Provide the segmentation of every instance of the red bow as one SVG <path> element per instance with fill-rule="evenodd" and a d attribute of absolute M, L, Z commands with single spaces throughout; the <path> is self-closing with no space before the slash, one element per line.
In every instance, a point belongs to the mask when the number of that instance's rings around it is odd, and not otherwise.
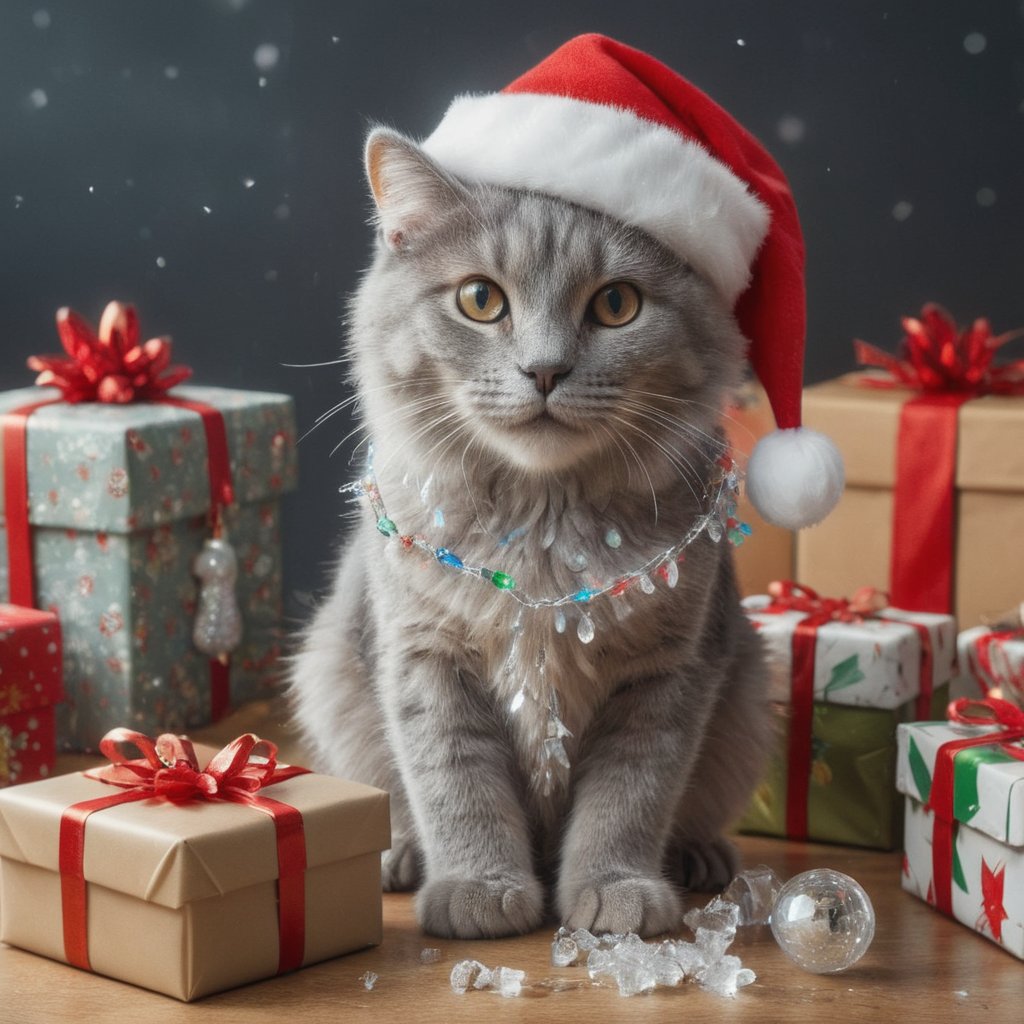
<path fill-rule="evenodd" d="M 859 364 L 884 369 L 889 376 L 864 378 L 863 384 L 881 388 L 905 387 L 925 392 L 968 392 L 978 394 L 1024 394 L 1024 358 L 1000 365 L 993 365 L 996 352 L 1004 344 L 1024 334 L 1024 329 L 993 336 L 988 319 L 980 318 L 960 334 L 951 315 L 939 304 L 929 303 L 923 307 L 920 319 L 905 316 L 901 321 L 905 333 L 897 357 L 859 339 L 854 341 L 855 356 Z"/>
<path fill-rule="evenodd" d="M 861 587 L 849 598 L 822 598 L 811 588 L 789 580 L 770 582 L 767 589 L 773 600 L 767 607 L 756 610 L 760 612 L 775 613 L 787 611 L 797 611 L 813 617 L 815 624 L 823 624 L 828 621 L 855 622 L 871 616 L 888 606 L 888 595 L 872 587 Z"/>
<path fill-rule="evenodd" d="M 107 304 L 101 319 L 98 333 L 77 313 L 66 307 L 60 309 L 56 316 L 58 334 L 69 359 L 58 356 L 33 356 L 28 359 L 29 368 L 40 372 L 35 384 L 42 386 L 56 386 L 62 391 L 64 401 L 74 403 L 95 401 L 120 404 L 161 398 L 172 388 L 192 375 L 191 368 L 171 365 L 171 340 L 165 337 L 153 338 L 141 344 L 138 318 L 132 306 L 113 301 Z"/>
<path fill-rule="evenodd" d="M 1024 712 L 1013 704 L 998 698 L 989 697 L 984 699 L 968 698 L 960 698 L 950 703 L 947 710 L 947 718 L 950 722 L 972 726 L 1001 725 L 1017 735 L 1009 736 L 999 733 L 987 737 L 989 742 L 1014 739 L 1024 737 Z M 1012 755 L 1024 761 L 1024 748 Z"/>
<path fill-rule="evenodd" d="M 192 742 L 186 738 L 164 733 L 155 740 L 143 734 L 123 727 L 110 730 L 100 742 L 100 750 L 113 764 L 84 772 L 88 777 L 121 788 L 148 792 L 153 796 L 179 803 L 194 800 L 234 799 L 306 771 L 290 766 L 277 766 L 277 745 L 249 733 L 236 738 L 213 757 L 204 770 L 200 770 Z M 143 755 L 142 759 L 124 760 L 121 749 L 122 744 L 134 745 Z"/>

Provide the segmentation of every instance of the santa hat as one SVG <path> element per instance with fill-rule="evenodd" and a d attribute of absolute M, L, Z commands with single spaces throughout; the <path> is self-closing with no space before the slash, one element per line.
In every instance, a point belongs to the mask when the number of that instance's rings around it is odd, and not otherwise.
<path fill-rule="evenodd" d="M 593 33 L 573 39 L 499 93 L 457 98 L 422 148 L 445 169 L 465 180 L 540 191 L 583 205 L 642 228 L 681 257 L 717 290 L 749 340 L 749 358 L 766 390 L 779 428 L 756 444 L 747 468 L 747 493 L 765 519 L 794 530 L 820 521 L 837 502 L 843 487 L 843 459 L 827 437 L 799 426 L 805 325 L 804 248 L 794 202 L 783 172 L 759 142 L 709 97 L 651 56 Z"/>

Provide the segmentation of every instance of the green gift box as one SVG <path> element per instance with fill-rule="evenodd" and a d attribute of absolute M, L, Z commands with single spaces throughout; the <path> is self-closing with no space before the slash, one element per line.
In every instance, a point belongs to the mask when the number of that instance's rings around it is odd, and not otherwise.
<path fill-rule="evenodd" d="M 902 821 L 902 801 L 895 792 L 897 725 L 917 717 L 920 708 L 922 649 L 927 644 L 925 662 L 931 684 L 928 714 L 941 715 L 947 705 L 955 651 L 955 631 L 952 617 L 890 609 L 853 621 L 830 621 L 818 626 L 813 669 L 813 701 L 805 751 L 811 764 L 806 789 L 806 834 L 793 836 L 788 811 L 792 716 L 792 644 L 795 627 L 808 616 L 802 611 L 765 612 L 769 598 L 756 596 L 743 603 L 764 640 L 772 673 L 772 694 L 778 717 L 778 739 L 764 774 L 737 826 L 740 831 L 889 850 L 900 844 Z"/>
<path fill-rule="evenodd" d="M 121 405 L 90 402 L 46 405 L 33 411 L 25 422 L 25 466 L 36 606 L 57 612 L 63 629 L 66 702 L 57 710 L 58 745 L 65 750 L 92 750 L 110 727 L 125 723 L 144 733 L 180 732 L 211 721 L 214 683 L 210 657 L 194 647 L 192 633 L 199 592 L 192 565 L 211 532 L 207 440 L 200 412 L 160 400 Z M 228 675 L 231 705 L 272 691 L 281 639 L 282 590 L 279 498 L 297 484 L 293 400 L 285 395 L 191 386 L 175 388 L 169 397 L 215 409 L 224 423 L 235 501 L 224 509 L 224 530 L 238 558 L 237 600 L 243 616 L 242 642 L 232 653 Z M 0 414 L 60 396 L 54 389 L 29 388 L 0 393 Z M 10 593 L 6 519 L 0 533 L 0 598 Z"/>

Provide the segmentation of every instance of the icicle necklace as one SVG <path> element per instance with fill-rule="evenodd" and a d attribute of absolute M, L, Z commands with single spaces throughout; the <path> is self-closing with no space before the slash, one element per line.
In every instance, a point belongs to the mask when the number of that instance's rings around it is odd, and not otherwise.
<path fill-rule="evenodd" d="M 380 534 L 409 551 L 418 550 L 452 573 L 489 584 L 520 606 L 511 626 L 509 649 L 501 670 L 513 683 L 520 682 L 509 704 L 510 714 L 517 715 L 528 697 L 546 713 L 546 724 L 539 748 L 534 784 L 547 796 L 557 784 L 566 781 L 571 764 L 563 741 L 572 735 L 562 720 L 558 690 L 546 677 L 546 651 L 542 644 L 532 665 L 523 664 L 520 654 L 524 611 L 553 610 L 555 632 L 562 634 L 567 628 L 566 608 L 575 608 L 578 614 L 576 633 L 580 643 L 589 644 L 596 637 L 595 623 L 585 607 L 602 596 L 619 597 L 635 587 L 649 595 L 657 590 L 653 577 L 661 578 L 670 590 L 678 584 L 680 564 L 688 547 L 706 532 L 716 544 L 724 538 L 737 547 L 752 532 L 749 526 L 736 518 L 739 470 L 727 454 L 715 460 L 717 469 L 703 498 L 704 509 L 679 541 L 651 556 L 631 570 L 558 596 L 533 596 L 518 588 L 514 576 L 502 570 L 467 563 L 447 546 L 437 546 L 421 534 L 404 534 L 389 516 L 373 470 L 373 447 L 369 446 L 366 471 L 360 479 L 343 486 L 340 492 L 351 494 L 354 501 L 366 499 Z M 622 541 L 616 530 L 609 530 L 604 543 L 616 549 Z M 435 510 L 435 526 L 444 525 L 441 509 Z"/>

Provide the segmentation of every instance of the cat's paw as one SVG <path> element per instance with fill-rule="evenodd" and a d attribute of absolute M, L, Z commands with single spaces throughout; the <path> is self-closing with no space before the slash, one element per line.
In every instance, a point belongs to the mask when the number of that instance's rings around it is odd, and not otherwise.
<path fill-rule="evenodd" d="M 544 900 L 542 887 L 534 877 L 521 875 L 509 875 L 483 879 L 442 878 L 429 881 L 420 889 L 416 900 L 417 916 L 423 929 L 432 934 L 449 938 L 489 938 L 526 933 L 538 927 L 542 921 Z"/>
<path fill-rule="evenodd" d="M 739 857 L 735 845 L 727 839 L 720 837 L 712 840 L 682 842 L 672 849 L 665 865 L 669 873 L 686 889 L 701 892 L 715 891 L 723 888 L 734 878 L 739 866 Z"/>
<path fill-rule="evenodd" d="M 389 892 L 408 891 L 415 889 L 420 883 L 422 876 L 421 857 L 418 845 L 410 836 L 397 835 L 392 838 L 391 848 L 382 854 L 382 889 Z"/>
<path fill-rule="evenodd" d="M 560 898 L 560 909 L 564 923 L 569 929 L 585 928 L 596 934 L 634 932 L 644 936 L 656 935 L 677 927 L 681 918 L 681 906 L 679 897 L 672 885 L 661 878 L 642 876 L 626 876 L 608 879 L 586 885 L 576 892 Z"/>

